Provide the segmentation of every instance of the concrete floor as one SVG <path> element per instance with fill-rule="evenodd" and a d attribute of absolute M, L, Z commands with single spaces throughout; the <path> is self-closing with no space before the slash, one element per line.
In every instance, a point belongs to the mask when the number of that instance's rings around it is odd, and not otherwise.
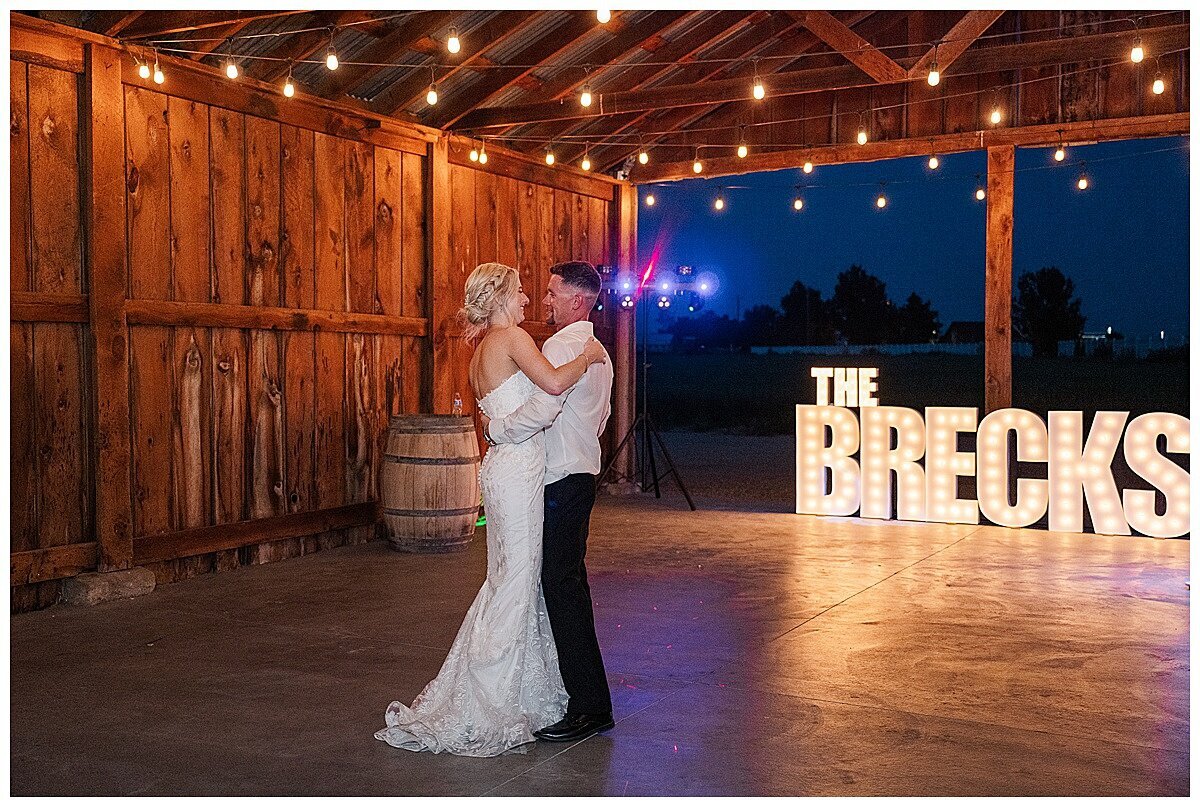
<path fill-rule="evenodd" d="M 599 500 L 589 552 L 598 628 L 615 702 L 616 729 L 576 744 L 537 743 L 496 759 L 473 759 L 399 751 L 373 739 L 389 700 L 410 701 L 433 675 L 485 573 L 484 542 L 448 557 L 402 555 L 378 542 L 169 585 L 144 598 L 83 609 L 56 608 L 11 619 L 11 789 L 13 794 L 514 795 L 1140 795 L 1189 793 L 1188 542 L 958 526 L 811 518 L 788 514 L 788 440 L 670 436 L 702 511 L 689 514 L 678 497 Z"/>

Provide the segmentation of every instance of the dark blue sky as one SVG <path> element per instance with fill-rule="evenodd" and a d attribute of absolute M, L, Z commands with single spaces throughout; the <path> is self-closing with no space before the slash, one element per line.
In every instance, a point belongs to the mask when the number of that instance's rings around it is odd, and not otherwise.
<path fill-rule="evenodd" d="M 656 206 L 639 208 L 639 262 L 644 266 L 658 243 L 661 268 L 689 264 L 722 277 L 722 292 L 708 304 L 712 310 L 733 316 L 740 296 L 741 311 L 761 302 L 779 306 L 779 299 L 797 278 L 829 297 L 838 273 L 856 262 L 883 279 L 898 305 L 913 291 L 932 301 L 943 322 L 982 319 L 986 203 L 975 201 L 976 175 L 984 179 L 987 155 L 981 151 L 942 157 L 938 171 L 928 170 L 925 157 L 863 164 L 817 167 L 810 176 L 794 170 L 641 187 L 656 196 Z M 1017 149 L 1013 278 L 1025 271 L 1055 265 L 1073 279 L 1087 319 L 1086 331 L 1100 331 L 1110 324 L 1130 337 L 1187 332 L 1188 320 L 1188 138 L 1166 138 L 1071 147 L 1064 163 L 1053 163 L 1050 149 Z M 795 183 L 803 184 L 804 210 L 792 210 Z M 1084 160 L 1091 187 L 1082 193 L 1075 186 Z M 886 209 L 875 208 L 880 182 L 885 180 Z M 720 214 L 711 205 L 720 190 L 727 204 Z"/>

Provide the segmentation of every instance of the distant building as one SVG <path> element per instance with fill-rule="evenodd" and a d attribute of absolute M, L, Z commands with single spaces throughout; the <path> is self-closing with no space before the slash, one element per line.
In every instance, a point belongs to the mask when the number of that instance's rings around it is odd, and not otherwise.
<path fill-rule="evenodd" d="M 947 344 L 969 344 L 982 343 L 984 339 L 984 326 L 982 321 L 953 321 L 938 341 Z"/>

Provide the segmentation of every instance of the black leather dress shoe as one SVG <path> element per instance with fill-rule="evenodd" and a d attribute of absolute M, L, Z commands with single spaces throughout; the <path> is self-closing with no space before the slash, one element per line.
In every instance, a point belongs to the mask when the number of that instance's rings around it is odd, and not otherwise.
<path fill-rule="evenodd" d="M 561 720 L 543 729 L 533 732 L 534 736 L 540 739 L 553 742 L 562 742 L 579 740 L 611 728 L 615 725 L 611 713 L 589 715 L 585 714 L 568 714 Z"/>

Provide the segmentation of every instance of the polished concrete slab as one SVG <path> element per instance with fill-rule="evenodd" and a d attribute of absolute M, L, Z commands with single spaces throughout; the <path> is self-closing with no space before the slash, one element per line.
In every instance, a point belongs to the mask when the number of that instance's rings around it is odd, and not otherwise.
<path fill-rule="evenodd" d="M 373 739 L 389 700 L 411 700 L 436 671 L 486 570 L 483 541 L 454 556 L 403 556 L 379 542 L 195 579 L 135 600 L 82 608 L 56 608 L 11 619 L 11 791 L 18 795 L 874 795 L 1183 795 L 1189 793 L 1188 542 L 981 527 L 811 518 L 790 514 L 786 442 L 777 439 L 671 435 L 668 439 L 703 510 L 688 513 L 679 495 L 599 500 L 588 555 L 598 626 L 614 697 L 617 727 L 576 744 L 533 744 L 498 758 L 474 759 L 399 751 Z"/>

